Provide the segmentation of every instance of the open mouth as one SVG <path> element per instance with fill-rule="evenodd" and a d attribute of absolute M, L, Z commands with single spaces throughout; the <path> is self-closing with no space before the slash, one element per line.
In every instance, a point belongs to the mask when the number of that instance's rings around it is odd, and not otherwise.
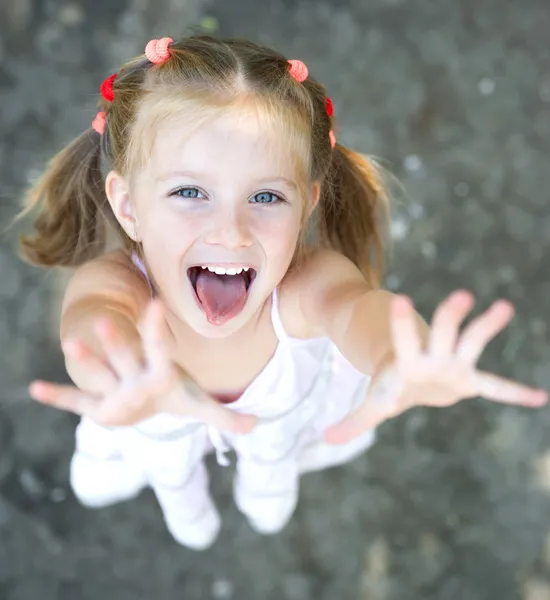
<path fill-rule="evenodd" d="M 251 286 L 257 274 L 253 268 L 245 267 L 199 266 L 197 265 L 189 268 L 187 273 L 195 294 L 196 301 L 205 314 L 210 323 L 216 325 L 222 325 L 239 314 L 245 306 Z"/>

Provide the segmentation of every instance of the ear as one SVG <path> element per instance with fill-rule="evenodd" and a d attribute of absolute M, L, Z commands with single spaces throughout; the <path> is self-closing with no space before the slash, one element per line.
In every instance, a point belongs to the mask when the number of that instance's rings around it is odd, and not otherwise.
<path fill-rule="evenodd" d="M 115 171 L 110 171 L 106 179 L 106 194 L 114 214 L 117 220 L 128 236 L 135 241 L 139 241 L 138 225 L 134 210 L 130 198 L 129 185 L 126 179 Z"/>
<path fill-rule="evenodd" d="M 313 184 L 310 189 L 308 212 L 307 217 L 309 218 L 319 203 L 321 190 L 321 183 L 316 181 Z"/>

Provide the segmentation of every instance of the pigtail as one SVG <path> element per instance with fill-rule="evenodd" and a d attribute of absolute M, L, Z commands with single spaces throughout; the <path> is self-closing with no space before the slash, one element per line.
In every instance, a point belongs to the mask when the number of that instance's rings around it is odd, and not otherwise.
<path fill-rule="evenodd" d="M 388 198 L 383 184 L 381 171 L 373 161 L 337 143 L 333 150 L 332 161 L 322 188 L 317 217 L 320 237 L 323 243 L 339 251 L 352 261 L 361 271 L 371 286 L 376 287 L 380 284 L 383 266 L 383 238 L 382 227 L 388 216 Z"/>
<path fill-rule="evenodd" d="M 20 237 L 20 253 L 23 259 L 32 264 L 42 266 L 76 266 L 101 254 L 106 245 L 107 221 L 114 219 L 104 191 L 104 183 L 100 167 L 100 153 L 101 137 L 94 129 L 89 129 L 53 158 L 43 176 L 28 192 L 24 200 L 24 207 L 19 215 L 19 219 L 38 209 L 38 213 L 34 222 L 34 233 Z"/>

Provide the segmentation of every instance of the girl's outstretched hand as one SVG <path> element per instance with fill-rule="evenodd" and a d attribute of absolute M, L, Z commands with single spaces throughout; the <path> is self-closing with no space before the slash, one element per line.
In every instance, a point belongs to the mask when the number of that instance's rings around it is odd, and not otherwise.
<path fill-rule="evenodd" d="M 460 333 L 460 325 L 472 308 L 474 301 L 472 295 L 464 291 L 456 291 L 440 304 L 434 315 L 427 348 L 423 349 L 417 328 L 412 302 L 406 297 L 398 296 L 394 298 L 391 313 L 394 351 L 394 356 L 374 373 L 366 400 L 357 411 L 326 431 L 326 440 L 331 443 L 343 443 L 414 406 L 444 407 L 453 405 L 463 399 L 480 396 L 496 402 L 532 407 L 539 407 L 546 403 L 548 395 L 544 390 L 531 388 L 477 369 L 476 364 L 487 344 L 508 325 L 513 315 L 513 307 L 507 301 L 497 301 L 484 313 L 475 319 Z"/>
<path fill-rule="evenodd" d="M 104 319 L 97 322 L 96 331 L 105 353 L 107 364 L 78 339 L 65 342 L 63 349 L 67 356 L 96 372 L 101 379 L 101 388 L 106 391 L 101 395 L 89 394 L 72 385 L 61 385 L 40 381 L 33 382 L 29 389 L 31 397 L 40 402 L 87 417 L 104 426 L 130 426 L 158 413 L 170 413 L 198 419 L 222 430 L 245 433 L 251 430 L 257 422 L 255 416 L 238 414 L 224 407 L 209 396 L 190 380 L 182 375 L 170 359 L 166 350 L 167 329 L 162 306 L 158 300 L 154 300 L 148 309 L 141 326 L 143 359 L 125 342 L 110 319 Z"/>

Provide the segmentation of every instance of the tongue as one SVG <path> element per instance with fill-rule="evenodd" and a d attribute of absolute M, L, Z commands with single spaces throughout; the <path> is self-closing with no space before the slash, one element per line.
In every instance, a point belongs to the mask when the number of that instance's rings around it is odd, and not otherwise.
<path fill-rule="evenodd" d="M 246 302 L 247 291 L 243 275 L 218 275 L 202 268 L 198 273 L 196 281 L 196 289 L 198 298 L 201 302 L 207 318 L 210 323 L 216 325 L 222 325 L 241 312 Z"/>

